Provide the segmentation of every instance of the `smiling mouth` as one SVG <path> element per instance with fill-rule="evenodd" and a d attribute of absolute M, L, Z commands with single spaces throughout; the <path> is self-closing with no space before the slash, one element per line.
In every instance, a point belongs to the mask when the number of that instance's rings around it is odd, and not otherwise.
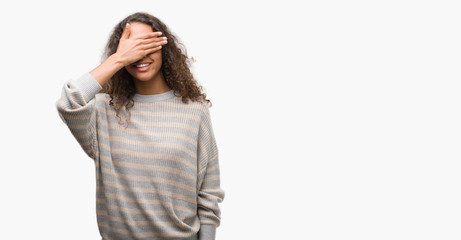
<path fill-rule="evenodd" d="M 131 66 L 133 66 L 139 71 L 145 71 L 149 69 L 152 63 L 142 63 L 138 64 L 134 64 Z"/>
<path fill-rule="evenodd" d="M 143 63 L 141 64 L 135 64 L 132 66 L 138 67 L 136 68 L 140 68 L 145 67 L 150 65 L 152 63 Z"/>

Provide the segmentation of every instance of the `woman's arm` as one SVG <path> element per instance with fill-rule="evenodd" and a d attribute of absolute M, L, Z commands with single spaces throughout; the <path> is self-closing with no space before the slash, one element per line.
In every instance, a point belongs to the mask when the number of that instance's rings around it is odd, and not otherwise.
<path fill-rule="evenodd" d="M 75 80 L 71 79 L 66 81 L 62 89 L 61 96 L 56 102 L 56 106 L 59 115 L 63 121 L 68 127 L 72 134 L 89 157 L 95 160 L 98 155 L 98 148 L 96 134 L 96 123 L 97 115 L 95 103 L 95 96 L 102 88 L 99 84 L 89 73 L 86 73 Z"/>
<path fill-rule="evenodd" d="M 154 32 L 135 38 L 130 38 L 131 28 L 128 23 L 122 34 L 118 48 L 116 52 L 110 56 L 102 63 L 93 70 L 82 75 L 79 78 L 66 81 L 62 89 L 61 96 L 55 103 L 59 115 L 88 156 L 95 160 L 98 155 L 98 144 L 96 134 L 97 120 L 96 101 L 95 97 L 98 92 L 103 89 L 103 86 L 114 74 L 125 66 L 139 60 L 148 54 L 152 53 L 160 49 L 161 39 L 156 37 L 162 34 L 158 32 Z"/>
<path fill-rule="evenodd" d="M 218 204 L 224 201 L 225 193 L 220 184 L 220 174 L 218 150 L 217 143 L 215 138 L 208 106 L 206 106 L 201 121 L 199 129 L 198 148 L 198 159 L 200 163 L 200 167 L 198 177 L 198 214 L 201 226 L 199 231 L 198 238 L 200 240 L 215 240 L 216 228 L 220 226 L 221 218 L 221 210 Z"/>
<path fill-rule="evenodd" d="M 107 58 L 106 60 L 94 69 L 93 70 L 89 72 L 94 79 L 100 84 L 98 85 L 104 86 L 107 81 L 117 72 L 124 67 L 124 65 L 117 54 L 118 53 L 115 53 Z"/>

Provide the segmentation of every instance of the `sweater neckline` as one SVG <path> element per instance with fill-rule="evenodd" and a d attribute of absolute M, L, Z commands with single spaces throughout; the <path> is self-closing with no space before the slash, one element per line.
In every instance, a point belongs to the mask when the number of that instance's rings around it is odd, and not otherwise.
<path fill-rule="evenodd" d="M 133 95 L 133 100 L 136 102 L 154 102 L 164 100 L 171 98 L 172 98 L 176 95 L 174 95 L 174 90 L 172 89 L 168 91 L 163 93 L 157 94 L 153 94 L 147 95 L 135 93 L 134 97 Z"/>

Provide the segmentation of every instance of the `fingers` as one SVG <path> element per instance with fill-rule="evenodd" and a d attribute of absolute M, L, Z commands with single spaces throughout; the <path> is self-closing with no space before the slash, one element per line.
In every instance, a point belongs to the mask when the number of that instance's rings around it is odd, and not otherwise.
<path fill-rule="evenodd" d="M 152 38 L 141 40 L 141 42 L 139 43 L 144 44 L 148 44 L 156 42 L 166 41 L 168 39 L 165 37 L 155 37 L 153 38 Z"/>
<path fill-rule="evenodd" d="M 148 38 L 158 37 L 162 35 L 162 33 L 160 32 L 151 32 L 140 36 L 139 39 L 150 39 Z"/>
<path fill-rule="evenodd" d="M 162 39 L 158 39 L 160 40 L 157 40 L 153 42 L 145 44 L 143 44 L 142 48 L 143 50 L 147 50 L 153 48 L 167 44 L 167 41 Z"/>
<path fill-rule="evenodd" d="M 130 35 L 131 31 L 131 25 L 128 23 L 127 23 L 123 32 L 121 38 L 126 39 L 128 39 Z"/>
<path fill-rule="evenodd" d="M 151 48 L 144 51 L 145 56 L 149 55 L 161 49 L 163 47 L 161 46 L 156 46 L 158 47 Z"/>

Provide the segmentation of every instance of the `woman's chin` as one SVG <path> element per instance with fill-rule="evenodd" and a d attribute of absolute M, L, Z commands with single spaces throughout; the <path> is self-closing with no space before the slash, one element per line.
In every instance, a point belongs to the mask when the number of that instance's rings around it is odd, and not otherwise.
<path fill-rule="evenodd" d="M 130 75 L 137 79 L 141 81 L 147 81 L 153 78 L 155 75 L 156 74 L 151 71 L 147 71 L 143 72 L 144 71 L 139 71 L 136 69 L 130 68 L 132 69 L 127 69 Z"/>
<path fill-rule="evenodd" d="M 139 81 L 149 81 L 151 78 L 136 76 L 134 76 L 135 79 Z"/>
<path fill-rule="evenodd" d="M 154 75 L 146 73 L 147 74 L 134 74 L 133 77 L 138 80 L 141 81 L 148 81 L 152 79 L 153 79 Z"/>

